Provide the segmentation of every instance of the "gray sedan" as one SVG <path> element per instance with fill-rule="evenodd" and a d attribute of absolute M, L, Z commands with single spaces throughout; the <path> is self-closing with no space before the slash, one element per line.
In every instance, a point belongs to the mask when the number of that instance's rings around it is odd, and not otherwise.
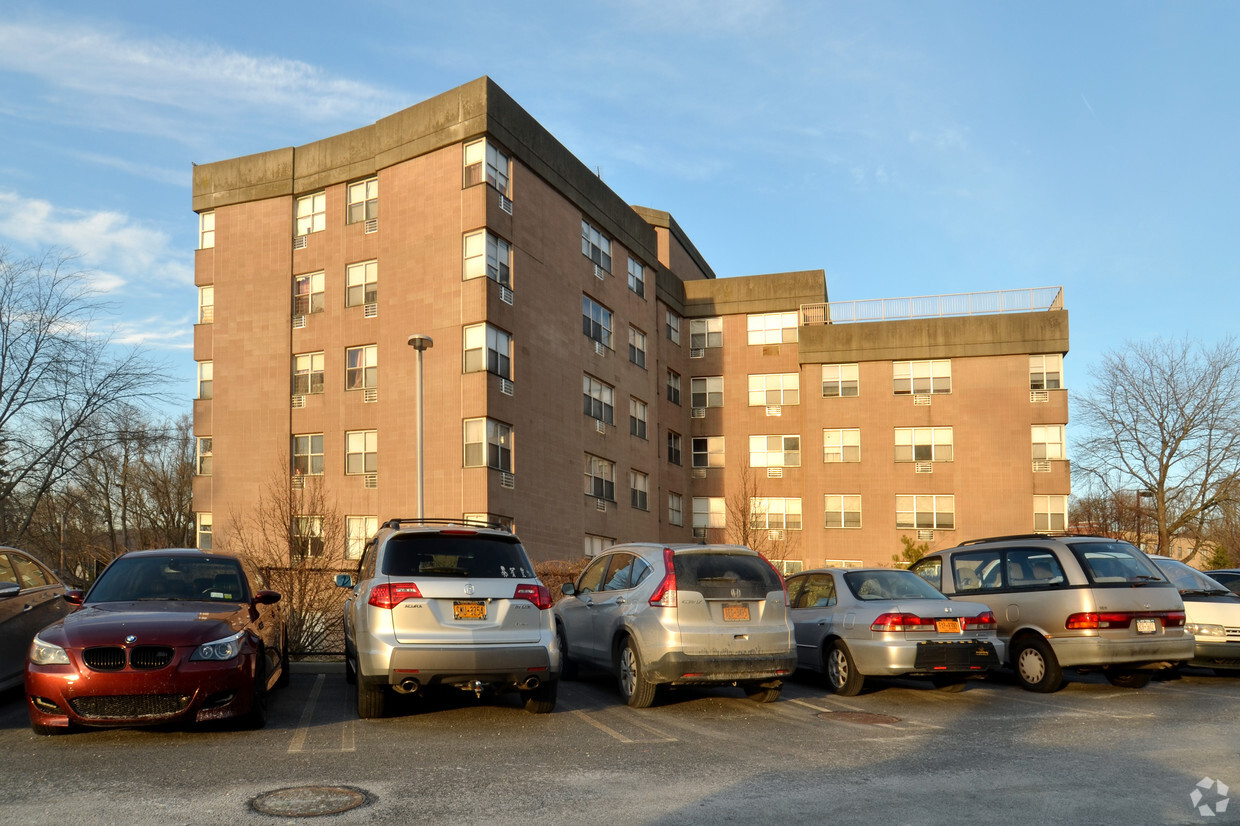
<path fill-rule="evenodd" d="M 825 674 L 828 685 L 837 695 L 852 696 L 862 691 L 866 676 L 928 676 L 937 688 L 960 691 L 967 677 L 999 668 L 1004 660 L 1003 643 L 997 638 L 995 617 L 985 604 L 950 600 L 920 577 L 907 570 L 877 569 L 820 569 L 800 573 L 786 580 L 799 667 Z"/>

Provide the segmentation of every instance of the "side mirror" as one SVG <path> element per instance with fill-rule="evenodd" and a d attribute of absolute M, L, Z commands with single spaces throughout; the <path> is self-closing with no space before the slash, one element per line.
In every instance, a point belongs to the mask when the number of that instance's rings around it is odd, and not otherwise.
<path fill-rule="evenodd" d="M 83 590 L 72 589 L 66 591 L 63 595 L 63 599 L 70 604 L 79 606 L 83 604 L 84 594 Z"/>
<path fill-rule="evenodd" d="M 561 584 L 561 593 L 567 596 L 572 596 L 576 594 L 575 584 L 569 582 Z"/>
<path fill-rule="evenodd" d="M 335 577 L 335 583 L 338 587 L 349 588 L 353 588 L 353 579 L 351 574 L 337 574 Z"/>
<path fill-rule="evenodd" d="M 274 604 L 280 601 L 282 595 L 277 592 L 269 590 L 259 590 L 254 596 L 253 600 L 254 604 L 260 604 L 269 605 Z"/>
<path fill-rule="evenodd" d="M 20 586 L 16 583 L 3 582 L 5 583 L 0 583 L 0 598 L 7 598 L 15 596 L 20 593 Z"/>

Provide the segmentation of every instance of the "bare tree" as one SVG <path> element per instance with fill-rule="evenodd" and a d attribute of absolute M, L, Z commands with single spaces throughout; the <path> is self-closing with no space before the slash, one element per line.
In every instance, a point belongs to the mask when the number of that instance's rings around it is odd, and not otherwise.
<path fill-rule="evenodd" d="M 1240 346 L 1231 338 L 1211 347 L 1157 339 L 1148 343 L 1129 343 L 1123 351 L 1109 353 L 1091 373 L 1094 383 L 1089 394 L 1077 400 L 1076 422 L 1087 432 L 1073 467 L 1087 479 L 1092 492 L 1112 495 L 1127 490 L 1137 500 L 1138 514 L 1150 519 L 1151 533 L 1157 533 L 1157 552 L 1166 554 L 1174 537 L 1191 544 L 1185 558 L 1193 559 L 1203 547 L 1209 525 L 1235 498 L 1240 470 Z M 1148 496 L 1153 508 L 1140 501 Z"/>
<path fill-rule="evenodd" d="M 783 527 L 772 529 L 770 519 L 772 515 L 764 504 L 766 500 L 761 479 L 746 459 L 736 472 L 733 487 L 725 502 L 726 518 L 725 529 L 714 529 L 723 535 L 724 541 L 748 547 L 770 560 L 786 560 L 797 556 L 802 525 L 785 515 Z"/>

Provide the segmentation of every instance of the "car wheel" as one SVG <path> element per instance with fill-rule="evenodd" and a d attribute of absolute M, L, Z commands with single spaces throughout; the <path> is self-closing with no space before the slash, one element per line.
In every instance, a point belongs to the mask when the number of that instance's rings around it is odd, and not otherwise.
<path fill-rule="evenodd" d="M 1107 680 L 1114 686 L 1124 688 L 1139 689 L 1148 685 L 1152 678 L 1152 672 L 1145 670 L 1107 668 L 1102 671 Z"/>
<path fill-rule="evenodd" d="M 862 691 L 865 678 L 857 670 L 851 653 L 843 641 L 839 639 L 832 641 L 826 653 L 826 674 L 828 685 L 834 693 L 843 696 L 855 696 Z"/>
<path fill-rule="evenodd" d="M 261 650 L 257 655 L 258 660 L 253 683 L 250 709 L 243 719 L 244 726 L 251 729 L 263 729 L 267 722 L 267 699 L 268 695 L 267 686 L 267 675 L 265 655 Z"/>
<path fill-rule="evenodd" d="M 618 681 L 621 694 L 629 706 L 635 708 L 647 708 L 653 704 L 657 691 L 657 685 L 647 680 L 642 673 L 642 660 L 635 644 L 631 638 L 625 638 L 620 645 L 617 658 Z"/>
<path fill-rule="evenodd" d="M 577 679 L 579 671 L 577 663 L 569 657 L 565 633 L 563 623 L 557 622 L 556 626 L 557 644 L 560 651 L 561 665 L 561 678 L 570 681 Z"/>
<path fill-rule="evenodd" d="M 384 716 L 386 710 L 387 690 L 386 686 L 380 685 L 376 687 L 369 686 L 359 675 L 356 679 L 357 711 L 359 718 L 366 719 L 380 718 Z"/>
<path fill-rule="evenodd" d="M 750 700 L 759 703 L 770 703 L 778 700 L 782 692 L 782 684 L 777 684 L 773 686 L 769 683 L 753 682 L 749 682 L 740 684 L 742 689 Z"/>
<path fill-rule="evenodd" d="M 524 702 L 524 707 L 527 712 L 538 714 L 544 714 L 552 712 L 556 704 L 558 685 L 558 681 L 548 681 L 542 683 L 537 687 L 531 690 L 520 692 Z"/>
<path fill-rule="evenodd" d="M 954 675 L 932 675 L 930 680 L 935 689 L 948 693 L 957 693 L 961 691 L 965 688 L 966 681 Z"/>
<path fill-rule="evenodd" d="M 1063 683 L 1063 672 L 1053 651 L 1048 643 L 1040 637 L 1026 637 L 1014 646 L 1012 661 L 1018 680 L 1025 689 L 1040 693 L 1050 693 L 1059 689 Z"/>
<path fill-rule="evenodd" d="M 287 686 L 291 679 L 290 653 L 289 652 L 287 635 L 285 635 L 282 641 L 281 666 L 281 673 L 276 682 L 276 687 L 282 688 Z"/>

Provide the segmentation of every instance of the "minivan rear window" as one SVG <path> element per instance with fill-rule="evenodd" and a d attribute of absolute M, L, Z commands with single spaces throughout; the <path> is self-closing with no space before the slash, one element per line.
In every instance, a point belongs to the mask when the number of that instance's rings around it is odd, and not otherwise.
<path fill-rule="evenodd" d="M 769 592 L 782 590 L 782 582 L 773 568 L 757 555 L 717 552 L 681 552 L 675 554 L 673 563 L 676 576 L 676 586 L 678 590 L 700 592 L 706 599 L 764 599 Z"/>
<path fill-rule="evenodd" d="M 1096 584 L 1136 584 L 1152 582 L 1166 583 L 1166 579 L 1145 554 L 1130 544 L 1122 542 L 1091 542 L 1087 543 L 1075 543 L 1070 546 L 1090 582 Z"/>
<path fill-rule="evenodd" d="M 515 537 L 480 535 L 473 536 L 457 535 L 446 536 L 433 533 L 394 534 L 388 541 L 383 552 L 381 572 L 387 576 L 408 577 L 534 578 L 535 572 L 523 548 Z"/>

